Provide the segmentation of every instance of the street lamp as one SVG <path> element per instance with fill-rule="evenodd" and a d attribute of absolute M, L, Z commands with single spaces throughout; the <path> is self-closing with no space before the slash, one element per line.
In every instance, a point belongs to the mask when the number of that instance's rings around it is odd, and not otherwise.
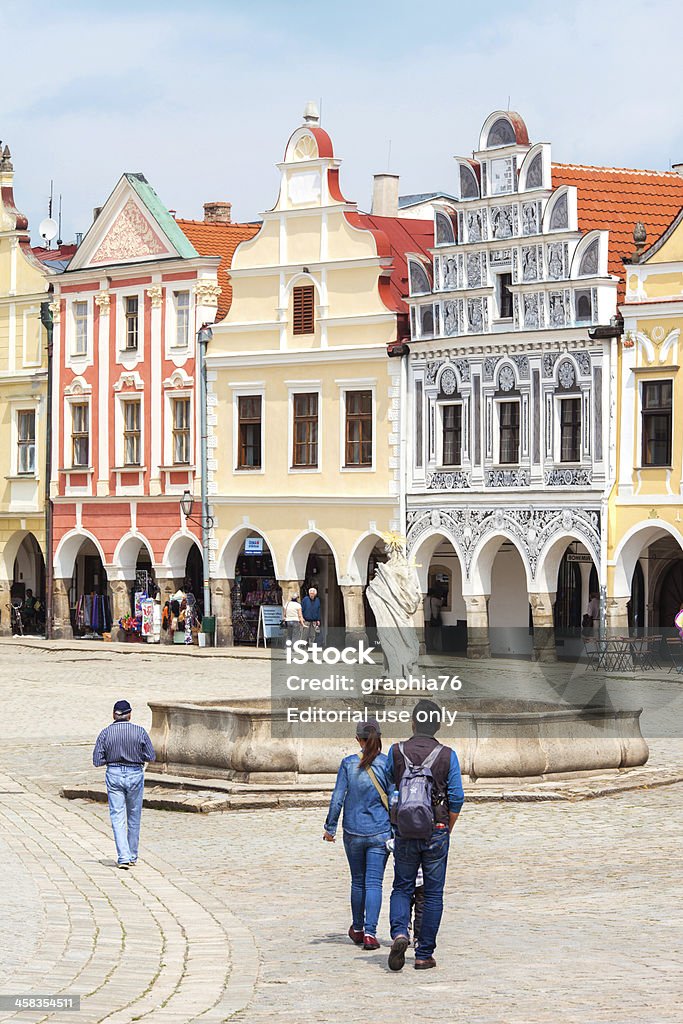
<path fill-rule="evenodd" d="M 211 615 L 210 566 L 209 536 L 214 524 L 209 514 L 208 495 L 208 454 L 207 379 L 206 358 L 207 346 L 213 335 L 210 325 L 203 323 L 197 335 L 199 354 L 200 412 L 201 501 L 202 530 L 203 585 L 204 615 Z"/>
<path fill-rule="evenodd" d="M 180 508 L 185 519 L 186 520 L 193 523 L 198 526 L 204 527 L 205 523 L 207 529 L 211 529 L 214 524 L 214 518 L 207 514 L 201 519 L 192 515 L 194 508 L 194 498 L 190 490 L 186 489 L 180 501 Z"/>

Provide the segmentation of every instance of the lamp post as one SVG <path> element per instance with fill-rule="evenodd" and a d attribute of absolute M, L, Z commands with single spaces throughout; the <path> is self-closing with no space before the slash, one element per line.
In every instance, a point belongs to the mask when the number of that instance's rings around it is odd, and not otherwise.
<path fill-rule="evenodd" d="M 52 534 L 51 468 L 52 456 L 52 373 L 53 351 L 53 314 L 50 308 L 50 301 L 42 301 L 40 309 L 40 318 L 47 335 L 47 389 L 45 474 L 44 493 L 45 537 L 46 558 L 45 563 L 45 624 L 46 638 L 51 640 L 53 631 L 53 579 Z"/>
<path fill-rule="evenodd" d="M 190 491 L 186 489 L 180 502 L 180 506 L 185 519 L 201 526 L 203 572 L 203 601 L 204 615 L 211 615 L 210 574 L 210 557 L 209 546 L 210 532 L 215 522 L 209 514 L 208 502 L 207 401 L 206 348 L 212 337 L 212 330 L 208 324 L 203 324 L 197 334 L 199 357 L 200 442 L 201 518 L 197 519 L 192 516 L 194 500 Z"/>

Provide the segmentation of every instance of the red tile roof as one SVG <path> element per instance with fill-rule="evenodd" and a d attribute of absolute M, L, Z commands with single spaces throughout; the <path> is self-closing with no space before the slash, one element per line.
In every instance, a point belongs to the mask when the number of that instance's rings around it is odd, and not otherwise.
<path fill-rule="evenodd" d="M 384 217 L 358 213 L 356 226 L 369 228 L 375 232 L 382 232 L 386 240 L 386 245 L 381 247 L 378 238 L 378 254 L 392 256 L 394 268 L 391 275 L 387 298 L 395 311 L 404 313 L 408 310 L 404 298 L 408 293 L 408 274 L 406 253 L 417 253 L 424 256 L 431 262 L 429 250 L 434 244 L 434 225 L 432 220 L 422 220 L 400 217 Z"/>
<path fill-rule="evenodd" d="M 623 258 L 633 255 L 635 245 L 632 235 L 636 221 L 642 221 L 646 228 L 649 244 L 653 244 L 676 216 L 683 205 L 683 178 L 676 173 L 562 164 L 552 164 L 552 188 L 565 185 L 576 186 L 578 197 L 578 214 L 579 228 L 583 233 L 596 229 L 609 230 L 609 272 L 619 277 L 618 302 L 624 298 L 624 275 Z"/>
<path fill-rule="evenodd" d="M 218 269 L 218 282 L 222 290 L 219 299 L 216 320 L 222 320 L 227 314 L 232 300 L 232 289 L 228 272 L 236 249 L 240 242 L 250 239 L 256 235 L 261 226 L 260 222 L 248 223 L 207 223 L 203 221 L 179 219 L 175 221 L 201 256 L 219 256 L 221 260 Z"/>
<path fill-rule="evenodd" d="M 61 244 L 59 247 L 50 249 L 43 247 L 32 247 L 33 255 L 41 262 L 49 262 L 63 260 L 69 260 L 73 257 L 78 247 L 74 242 L 67 244 Z"/>

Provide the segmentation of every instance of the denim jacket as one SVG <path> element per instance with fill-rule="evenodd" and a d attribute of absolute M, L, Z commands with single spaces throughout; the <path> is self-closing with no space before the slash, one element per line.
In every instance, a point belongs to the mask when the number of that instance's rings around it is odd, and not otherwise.
<path fill-rule="evenodd" d="M 331 835 L 335 836 L 340 813 L 344 807 L 343 829 L 346 834 L 366 836 L 389 833 L 391 829 L 389 815 L 382 802 L 380 796 L 367 771 L 360 768 L 360 758 L 357 753 L 343 758 L 339 769 L 324 828 Z M 390 806 L 395 788 L 386 773 L 387 756 L 379 752 L 371 766 L 379 784 L 387 793 Z"/>

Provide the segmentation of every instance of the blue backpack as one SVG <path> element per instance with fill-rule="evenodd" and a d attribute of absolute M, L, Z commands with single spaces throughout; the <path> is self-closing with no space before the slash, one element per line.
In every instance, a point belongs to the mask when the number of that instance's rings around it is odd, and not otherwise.
<path fill-rule="evenodd" d="M 396 822 L 399 835 L 403 838 L 425 840 L 430 837 L 434 828 L 434 812 L 432 802 L 432 796 L 434 783 L 432 768 L 443 747 L 439 744 L 420 765 L 412 764 L 405 752 L 403 743 L 399 743 L 399 750 L 405 761 L 405 770 L 399 783 Z"/>

